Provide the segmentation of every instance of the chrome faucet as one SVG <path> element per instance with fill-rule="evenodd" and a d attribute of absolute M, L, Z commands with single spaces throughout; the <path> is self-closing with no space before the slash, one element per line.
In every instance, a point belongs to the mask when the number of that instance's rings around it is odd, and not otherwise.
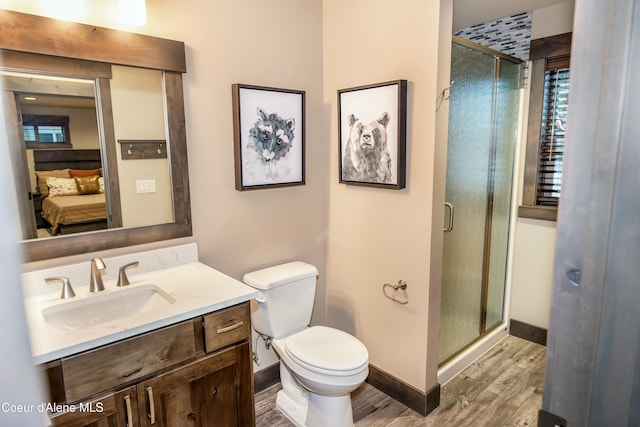
<path fill-rule="evenodd" d="M 102 271 L 106 270 L 106 266 L 101 258 L 97 257 L 91 260 L 91 267 L 90 288 L 90 292 L 99 292 L 105 290 L 102 278 Z"/>

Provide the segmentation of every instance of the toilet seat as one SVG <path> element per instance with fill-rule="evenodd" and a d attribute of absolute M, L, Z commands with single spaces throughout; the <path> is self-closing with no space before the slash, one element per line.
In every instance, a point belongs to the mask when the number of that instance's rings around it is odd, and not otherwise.
<path fill-rule="evenodd" d="M 313 326 L 292 335 L 284 340 L 285 350 L 290 358 L 299 365 L 313 372 L 334 376 L 347 376 L 356 375 L 368 366 L 368 352 L 365 346 L 358 339 L 347 333 L 337 329 L 321 326 Z"/>

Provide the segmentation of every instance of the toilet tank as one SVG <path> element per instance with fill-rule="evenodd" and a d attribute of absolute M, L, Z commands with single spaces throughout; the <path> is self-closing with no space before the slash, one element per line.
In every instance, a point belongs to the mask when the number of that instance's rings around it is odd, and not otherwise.
<path fill-rule="evenodd" d="M 244 283 L 258 290 L 259 294 L 257 298 L 251 302 L 251 315 L 252 325 L 257 332 L 273 338 L 279 338 L 308 326 L 310 322 L 315 296 L 316 281 L 318 272 L 315 266 L 297 261 L 271 267 L 245 274 L 243 278 Z"/>

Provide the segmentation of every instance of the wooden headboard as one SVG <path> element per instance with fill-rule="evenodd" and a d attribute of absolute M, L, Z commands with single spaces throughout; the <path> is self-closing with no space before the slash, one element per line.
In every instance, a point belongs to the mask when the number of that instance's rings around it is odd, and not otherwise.
<path fill-rule="evenodd" d="M 102 167 L 100 149 L 37 149 L 33 150 L 34 162 L 34 169 L 37 171 L 43 171 L 69 168 L 70 169 L 97 169 Z"/>

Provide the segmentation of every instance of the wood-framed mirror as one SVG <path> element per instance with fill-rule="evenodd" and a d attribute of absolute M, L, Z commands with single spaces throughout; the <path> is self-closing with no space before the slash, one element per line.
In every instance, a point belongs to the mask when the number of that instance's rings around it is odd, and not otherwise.
<path fill-rule="evenodd" d="M 27 262 L 91 252 L 192 235 L 182 77 L 186 70 L 184 43 L 176 41 L 4 10 L 0 10 L 0 64 L 4 86 L 5 116 L 8 110 L 13 117 L 29 117 L 29 130 L 18 120 L 7 120 L 8 138 L 11 142 L 7 150 L 14 160 L 17 191 L 19 202 L 23 240 L 20 244 Z M 82 163 L 54 163 L 61 161 L 53 151 L 63 152 L 66 162 L 70 151 L 84 151 L 66 146 L 50 150 L 45 142 L 65 137 L 54 118 L 43 125 L 54 124 L 40 141 L 36 136 L 39 122 L 21 112 L 20 96 L 36 91 L 40 95 L 57 95 L 66 98 L 90 98 L 93 90 L 96 113 L 96 124 L 99 146 L 86 150 L 89 157 L 98 156 L 99 173 L 92 186 L 100 180 L 106 212 L 102 221 L 98 218 L 76 228 L 61 236 L 57 226 L 48 228 L 54 237 L 37 238 L 38 206 L 33 207 L 40 195 L 35 170 L 72 170 L 85 172 L 96 165 L 79 152 Z M 130 125 L 126 134 L 118 123 L 118 116 L 132 116 L 118 110 L 118 95 L 114 87 L 121 85 L 116 77 L 125 74 L 141 74 L 143 79 L 134 84 L 134 89 L 150 80 L 159 81 L 160 93 L 154 95 L 160 106 L 136 107 L 140 118 L 161 112 L 160 137 L 157 132 L 137 134 L 136 124 Z M 125 177 L 126 169 L 139 170 L 150 167 L 156 160 L 134 160 L 145 163 L 123 162 L 127 150 L 117 140 L 158 140 L 157 155 L 161 170 L 164 165 L 166 178 L 140 175 Z M 127 211 L 136 211 L 135 202 L 127 201 L 127 191 L 142 199 L 148 191 L 162 193 L 163 182 L 166 186 L 164 208 L 147 210 L 146 219 L 136 222 Z M 33 153 L 25 157 L 25 138 L 30 140 Z M 167 214 L 156 219 L 152 218 L 156 210 L 168 210 Z M 76 96 L 77 84 L 91 86 Z M 41 84 L 41 80 L 53 79 L 53 85 Z M 46 159 L 54 156 L 55 162 L 45 166 Z M 81 180 L 74 176 L 69 176 L 82 188 Z M 131 191 L 127 178 L 138 188 Z M 25 81 L 30 83 L 29 89 L 24 89 Z M 49 89 L 32 89 L 45 86 Z"/>

